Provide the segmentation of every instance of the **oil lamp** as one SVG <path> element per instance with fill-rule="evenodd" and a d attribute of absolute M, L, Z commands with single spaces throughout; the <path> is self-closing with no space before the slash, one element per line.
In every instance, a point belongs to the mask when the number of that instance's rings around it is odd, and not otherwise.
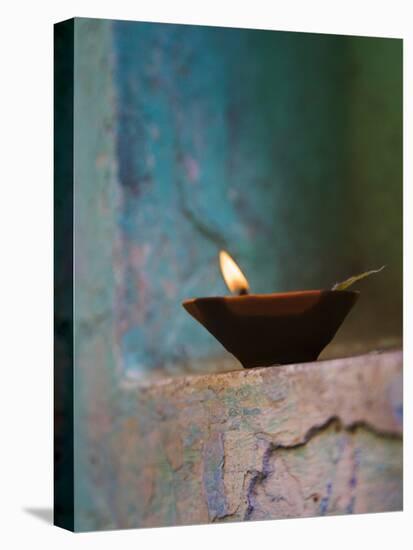
<path fill-rule="evenodd" d="M 308 290 L 267 294 L 249 294 L 249 284 L 239 267 L 227 252 L 221 251 L 219 255 L 219 261 L 223 277 L 233 296 L 204 297 L 185 300 L 182 305 L 202 325 L 232 354 L 238 359 L 245 368 L 259 367 L 291 363 L 298 363 L 316 360 L 323 349 L 333 338 L 347 315 L 359 297 L 359 292 L 346 290 Z"/>

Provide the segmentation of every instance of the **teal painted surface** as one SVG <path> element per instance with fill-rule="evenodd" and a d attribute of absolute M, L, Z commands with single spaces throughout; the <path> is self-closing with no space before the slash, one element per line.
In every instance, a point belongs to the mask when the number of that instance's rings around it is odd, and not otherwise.
<path fill-rule="evenodd" d="M 114 125 L 112 79 L 109 61 L 111 45 L 111 25 L 109 21 L 75 19 L 74 163 L 74 333 L 74 392 L 75 506 L 75 530 L 92 530 L 103 524 L 108 528 L 117 526 L 117 518 L 114 512 L 112 495 L 116 484 L 116 450 L 111 443 L 119 417 L 120 395 L 116 368 L 115 323 L 113 310 L 115 293 L 114 246 L 117 234 L 116 214 L 118 199 L 114 146 Z"/>
<path fill-rule="evenodd" d="M 114 63 L 113 83 L 116 103 L 116 158 L 121 201 L 117 216 L 120 239 L 117 314 L 119 344 L 124 370 L 138 376 L 155 368 L 179 370 L 184 365 L 191 370 L 191 361 L 222 355 L 221 346 L 179 307 L 184 298 L 228 293 L 218 270 L 217 255 L 220 248 L 226 248 L 241 263 L 255 293 L 310 288 L 326 288 L 352 274 L 387 263 L 388 269 L 375 281 L 363 284 L 366 298 L 352 315 L 342 343 L 357 339 L 374 347 L 381 340 L 401 337 L 401 41 L 262 31 L 126 22 L 114 22 L 112 32 Z M 394 296 L 382 291 L 391 286 Z"/>
<path fill-rule="evenodd" d="M 131 516 L 124 510 L 125 492 L 136 474 L 133 452 L 142 448 L 142 441 L 134 439 L 157 414 L 127 389 L 133 377 L 140 380 L 155 372 L 206 371 L 227 357 L 215 340 L 192 320 L 180 306 L 182 298 L 227 293 L 218 269 L 217 252 L 223 245 L 241 264 L 255 292 L 324 287 L 353 273 L 386 263 L 387 270 L 364 285 L 362 299 L 336 340 L 336 354 L 361 344 L 370 349 L 401 340 L 401 49 L 400 41 L 129 23 L 75 19 L 75 481 L 76 529 L 81 530 L 130 526 Z M 157 434 L 152 435 L 160 475 L 155 478 L 157 500 L 152 502 L 157 524 L 175 523 L 173 492 L 165 494 L 174 479 L 162 445 L 157 447 Z M 137 524 L 147 512 L 147 501 L 135 502 Z M 201 481 L 196 476 L 185 490 L 189 500 Z M 145 471 L 137 475 L 145 493 Z M 215 508 L 221 508 L 220 497 L 211 497 Z M 120 425 L 125 435 L 120 444 L 118 436 Z M 214 474 L 207 469 L 206 479 L 212 482 Z"/>

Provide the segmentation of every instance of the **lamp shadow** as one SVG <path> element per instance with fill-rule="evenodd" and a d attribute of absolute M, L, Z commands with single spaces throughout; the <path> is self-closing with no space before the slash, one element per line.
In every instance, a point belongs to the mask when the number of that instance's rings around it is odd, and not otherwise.
<path fill-rule="evenodd" d="M 53 509 L 51 508 L 25 508 L 24 511 L 29 514 L 51 525 L 53 525 Z"/>

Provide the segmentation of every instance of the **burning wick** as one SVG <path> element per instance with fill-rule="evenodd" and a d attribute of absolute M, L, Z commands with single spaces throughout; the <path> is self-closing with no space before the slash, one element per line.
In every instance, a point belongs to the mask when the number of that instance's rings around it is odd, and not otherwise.
<path fill-rule="evenodd" d="M 222 275 L 229 289 L 233 294 L 244 295 L 248 294 L 249 289 L 249 285 L 247 280 L 238 266 L 235 262 L 227 252 L 222 250 L 219 254 L 219 259 Z"/>

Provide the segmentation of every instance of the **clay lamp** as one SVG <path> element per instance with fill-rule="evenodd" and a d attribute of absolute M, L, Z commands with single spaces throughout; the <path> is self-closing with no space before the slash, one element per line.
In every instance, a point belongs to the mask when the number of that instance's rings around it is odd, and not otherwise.
<path fill-rule="evenodd" d="M 260 367 L 281 364 L 315 361 L 321 352 L 334 337 L 339 328 L 359 297 L 359 292 L 346 290 L 352 283 L 378 270 L 359 275 L 337 284 L 330 290 L 309 290 L 267 294 L 249 294 L 249 283 L 234 260 L 226 252 L 220 251 L 220 264 L 223 277 L 233 296 L 190 298 L 182 303 L 183 307 L 200 323 L 232 354 L 247 368 Z"/>

